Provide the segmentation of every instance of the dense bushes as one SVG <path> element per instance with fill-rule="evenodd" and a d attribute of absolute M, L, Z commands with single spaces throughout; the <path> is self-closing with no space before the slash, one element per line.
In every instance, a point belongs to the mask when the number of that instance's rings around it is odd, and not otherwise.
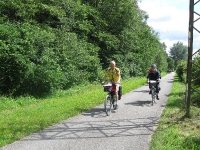
<path fill-rule="evenodd" d="M 197 56 L 194 58 L 193 63 L 192 75 L 195 80 L 193 80 L 193 84 L 196 86 L 199 86 L 200 84 L 200 76 L 199 78 L 200 74 L 200 51 Z"/>
<path fill-rule="evenodd" d="M 182 82 L 186 82 L 186 78 L 187 68 L 187 62 L 183 60 L 181 61 L 180 61 L 176 64 L 178 64 L 176 72 L 178 76 L 181 81 Z"/>
<path fill-rule="evenodd" d="M 199 107 L 200 105 L 199 95 L 200 91 L 200 53 L 199 51 L 198 55 L 195 56 L 193 60 L 192 69 L 192 89 L 193 87 L 192 92 L 192 99 L 193 103 L 197 104 Z"/>
<path fill-rule="evenodd" d="M 52 30 L 44 30 L 26 23 L 24 24 L 17 24 L 1 25 L 0 30 L 2 34 L 1 35 L 1 45 L 0 57 L 1 67 L 1 77 L 3 77 L 3 81 L 0 88 L 3 93 L 8 94 L 14 95 L 29 94 L 36 96 L 40 96 L 53 90 L 54 89 L 61 89 L 70 87 L 74 84 L 79 84 L 86 81 L 93 81 L 97 80 L 101 71 L 97 55 L 98 49 L 94 47 L 91 47 L 89 43 L 82 41 L 78 40 L 75 34 L 71 33 L 65 33 L 65 36 L 58 39 L 59 37 L 52 33 Z M 64 48 L 61 46 L 65 46 Z"/>
<path fill-rule="evenodd" d="M 147 25 L 146 21 L 147 17 L 146 13 L 139 9 L 136 1 L 125 0 L 89 1 L 72 0 L 62 1 L 53 0 L 49 1 L 42 1 L 35 3 L 35 1 L 27 1 L 23 2 L 19 0 L 0 1 L 0 61 L 1 65 L 0 70 L 0 91 L 4 94 L 13 96 L 24 95 L 43 96 L 54 90 L 61 89 L 66 89 L 76 84 L 80 84 L 86 82 L 90 82 L 99 81 L 103 75 L 103 70 L 107 68 L 110 60 L 115 60 L 122 73 L 122 78 L 128 78 L 134 76 L 146 76 L 147 70 L 151 63 L 157 63 L 161 70 L 167 70 L 167 57 L 164 43 L 160 43 L 158 35 Z"/>

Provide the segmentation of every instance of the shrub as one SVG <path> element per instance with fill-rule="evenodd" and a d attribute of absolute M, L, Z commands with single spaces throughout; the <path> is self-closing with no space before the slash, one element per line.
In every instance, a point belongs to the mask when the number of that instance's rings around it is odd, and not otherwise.
<path fill-rule="evenodd" d="M 181 60 L 181 61 L 178 62 L 178 64 L 176 72 L 181 82 L 185 82 L 186 81 L 186 77 L 187 65 L 186 61 Z"/>

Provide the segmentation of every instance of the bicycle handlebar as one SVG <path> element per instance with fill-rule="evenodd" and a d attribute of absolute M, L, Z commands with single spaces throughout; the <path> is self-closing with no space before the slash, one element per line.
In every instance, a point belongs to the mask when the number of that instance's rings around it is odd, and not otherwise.
<path fill-rule="evenodd" d="M 112 82 L 109 84 L 103 84 L 106 82 L 101 82 L 102 85 L 108 85 L 112 86 L 112 84 L 116 85 L 117 84 L 121 84 L 118 82 Z"/>
<path fill-rule="evenodd" d="M 158 83 L 162 81 L 158 80 L 150 80 L 146 82 L 148 83 L 152 83 L 153 84 L 154 83 Z"/>
<path fill-rule="evenodd" d="M 151 84 L 156 83 L 159 81 L 154 80 L 150 80 L 149 83 L 153 83 Z"/>

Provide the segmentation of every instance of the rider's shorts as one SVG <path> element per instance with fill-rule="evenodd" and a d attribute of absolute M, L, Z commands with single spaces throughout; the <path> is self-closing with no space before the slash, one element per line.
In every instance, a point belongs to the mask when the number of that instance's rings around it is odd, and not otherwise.
<path fill-rule="evenodd" d="M 116 92 L 120 91 L 119 90 L 119 88 L 120 84 L 116 84 Z M 112 81 L 110 81 L 107 83 L 112 85 Z"/>

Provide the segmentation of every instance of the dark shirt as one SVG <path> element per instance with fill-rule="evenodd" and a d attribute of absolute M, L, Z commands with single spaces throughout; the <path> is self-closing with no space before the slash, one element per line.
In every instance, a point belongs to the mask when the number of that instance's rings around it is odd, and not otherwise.
<path fill-rule="evenodd" d="M 149 72 L 147 78 L 150 80 L 156 80 L 160 78 L 161 78 L 161 76 L 159 70 L 155 70 L 157 71 L 153 71 Z"/>

